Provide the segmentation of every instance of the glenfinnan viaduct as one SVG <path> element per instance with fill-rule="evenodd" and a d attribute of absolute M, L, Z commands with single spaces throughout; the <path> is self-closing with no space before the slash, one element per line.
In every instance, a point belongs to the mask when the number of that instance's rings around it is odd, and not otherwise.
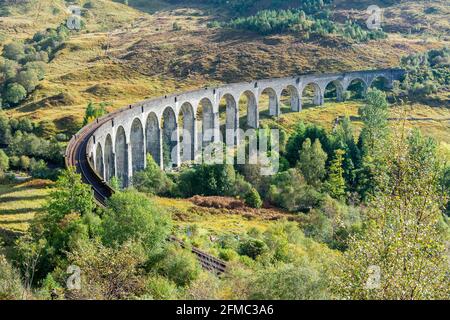
<path fill-rule="evenodd" d="M 239 102 L 242 96 L 246 96 L 246 123 L 249 128 L 259 128 L 259 112 L 258 103 L 262 95 L 269 96 L 269 115 L 280 116 L 280 99 L 282 95 L 290 95 L 290 108 L 292 112 L 300 112 L 302 108 L 302 98 L 307 87 L 314 92 L 313 104 L 323 106 L 325 89 L 334 86 L 335 98 L 341 102 L 344 93 L 352 83 L 359 82 L 366 91 L 377 80 L 382 79 L 387 88 L 392 87 L 393 80 L 399 80 L 405 72 L 399 69 L 386 69 L 384 70 L 361 71 L 330 74 L 311 74 L 285 78 L 262 80 L 226 85 L 216 88 L 207 88 L 140 102 L 96 120 L 100 124 L 89 139 L 86 149 L 87 157 L 99 176 L 109 182 L 115 175 L 124 186 L 128 186 L 134 173 L 145 168 L 147 152 L 163 167 L 163 158 L 169 158 L 172 166 L 180 166 L 182 162 L 194 160 L 195 156 L 204 146 L 212 141 L 220 141 L 220 127 L 219 104 L 226 104 L 225 128 L 235 133 L 239 127 Z M 235 145 L 240 142 L 237 133 L 233 138 Z M 171 141 L 167 149 L 163 141 Z"/>

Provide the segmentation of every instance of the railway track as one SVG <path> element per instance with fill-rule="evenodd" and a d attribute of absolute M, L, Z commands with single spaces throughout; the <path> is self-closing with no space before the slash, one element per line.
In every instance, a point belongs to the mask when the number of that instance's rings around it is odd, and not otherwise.
<path fill-rule="evenodd" d="M 100 121 L 98 120 L 86 126 L 75 135 L 70 140 L 66 149 L 65 158 L 66 167 L 75 167 L 77 172 L 81 175 L 83 182 L 90 185 L 93 190 L 95 200 L 99 206 L 106 207 L 106 201 L 115 191 L 96 173 L 88 159 L 86 148 L 89 139 L 96 129 L 111 118 L 111 114 Z M 224 273 L 226 270 L 227 266 L 225 262 L 195 247 L 189 247 L 192 253 L 196 256 L 203 269 L 219 274 Z M 168 240 L 177 243 L 183 248 L 187 249 L 188 247 L 183 241 L 171 235 Z"/>

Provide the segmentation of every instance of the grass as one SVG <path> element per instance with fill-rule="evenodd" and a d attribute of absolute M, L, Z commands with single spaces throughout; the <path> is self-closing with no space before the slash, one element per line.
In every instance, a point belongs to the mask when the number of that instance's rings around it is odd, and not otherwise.
<path fill-rule="evenodd" d="M 46 198 L 49 194 L 52 183 L 46 180 L 31 180 L 26 182 L 6 184 L 0 184 L 0 229 L 2 229 L 14 232 L 24 232 L 28 230 L 29 224 L 45 202 Z"/>
<path fill-rule="evenodd" d="M 246 231 L 250 228 L 254 227 L 263 231 L 266 229 L 270 222 L 264 219 L 257 217 L 252 217 L 245 215 L 245 211 L 243 211 L 239 214 L 231 213 L 225 209 L 219 214 L 217 214 L 217 210 L 209 210 L 198 207 L 188 200 L 184 199 L 178 199 L 160 198 L 154 198 L 156 203 L 169 211 L 176 222 L 176 226 L 181 230 L 183 230 L 188 226 L 195 224 L 199 227 L 201 231 L 200 233 L 215 234 L 219 234 L 224 232 L 228 233 L 239 234 Z"/>

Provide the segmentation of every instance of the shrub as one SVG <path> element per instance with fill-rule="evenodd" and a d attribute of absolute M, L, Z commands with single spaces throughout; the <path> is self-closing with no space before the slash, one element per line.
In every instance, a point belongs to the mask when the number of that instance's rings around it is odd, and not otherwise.
<path fill-rule="evenodd" d="M 171 246 L 165 254 L 164 259 L 158 263 L 157 268 L 158 272 L 162 275 L 166 277 L 175 283 L 179 286 L 186 286 L 190 284 L 193 280 L 197 279 L 201 271 L 201 268 L 196 258 L 189 252 L 183 249 L 176 248 L 175 246 Z"/>
<path fill-rule="evenodd" d="M 147 286 L 146 291 L 153 299 L 158 300 L 173 300 L 177 298 L 178 293 L 176 284 L 170 280 L 164 277 L 156 275 L 149 278 L 147 282 Z"/>
<path fill-rule="evenodd" d="M 245 203 L 249 206 L 253 208 L 261 208 L 262 204 L 262 201 L 260 196 L 258 192 L 255 188 L 251 188 L 249 192 L 245 195 L 244 200 L 245 198 Z"/>
<path fill-rule="evenodd" d="M 171 179 L 167 177 L 166 173 L 159 167 L 156 163 L 151 155 L 147 155 L 147 167 L 142 171 L 135 173 L 133 177 L 133 186 L 138 190 L 145 193 L 152 195 L 163 195 L 168 193 L 173 187 L 173 183 Z"/>
<path fill-rule="evenodd" d="M 239 254 L 247 256 L 253 259 L 255 259 L 262 254 L 268 250 L 267 246 L 262 240 L 250 238 L 240 243 L 239 248 Z"/>
<path fill-rule="evenodd" d="M 20 84 L 18 83 L 12 83 L 8 85 L 4 96 L 7 102 L 14 104 L 16 104 L 21 101 L 26 97 L 27 93 L 26 89 Z"/>
<path fill-rule="evenodd" d="M 130 240 L 141 242 L 148 253 L 159 250 L 166 242 L 166 240 L 170 233 L 171 221 L 167 214 L 144 195 L 134 190 L 129 190 L 122 192 L 117 192 L 107 201 L 107 205 L 102 222 L 103 232 L 102 238 L 104 243 L 109 246 L 115 246 L 120 245 Z"/>

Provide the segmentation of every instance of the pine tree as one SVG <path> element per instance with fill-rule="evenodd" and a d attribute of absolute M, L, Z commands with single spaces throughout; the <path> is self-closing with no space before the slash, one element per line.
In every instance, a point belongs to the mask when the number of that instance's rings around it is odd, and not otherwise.
<path fill-rule="evenodd" d="M 338 199 L 342 199 L 345 195 L 345 180 L 343 176 L 344 175 L 343 164 L 344 159 L 345 151 L 339 149 L 335 151 L 335 156 L 330 165 L 328 179 L 325 188 L 330 195 L 334 198 Z"/>

